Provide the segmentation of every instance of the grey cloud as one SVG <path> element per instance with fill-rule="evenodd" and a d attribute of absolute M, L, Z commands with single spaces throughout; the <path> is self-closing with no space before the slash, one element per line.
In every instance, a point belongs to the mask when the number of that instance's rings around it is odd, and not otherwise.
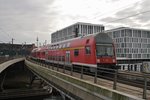
<path fill-rule="evenodd" d="M 115 14 L 115 17 L 107 17 L 102 19 L 100 19 L 102 21 L 107 23 L 107 22 L 113 22 L 114 23 L 120 22 L 121 21 L 124 22 L 123 20 L 125 19 L 121 19 L 122 18 L 132 15 L 132 14 L 136 14 L 138 11 L 137 12 L 135 8 L 136 8 L 137 5 L 137 3 L 136 6 L 134 5 L 133 6 L 120 11 L 119 11 Z M 120 20 L 119 19 L 120 19 Z M 116 21 L 117 20 L 117 21 Z"/>
<path fill-rule="evenodd" d="M 148 0 L 143 0 L 142 4 L 141 2 L 139 3 L 137 3 L 131 7 L 117 13 L 116 14 L 117 17 L 124 17 L 136 14 L 138 14 L 138 13 L 150 10 L 150 6 L 148 5 L 150 5 L 150 1 Z M 148 13 L 143 13 L 136 16 L 133 16 L 134 20 L 140 21 L 142 24 L 142 22 L 146 22 L 150 20 L 150 18 L 149 20 L 150 14 Z M 137 10 L 136 7 L 137 7 L 141 8 Z"/>
<path fill-rule="evenodd" d="M 143 0 L 143 2 L 141 4 L 142 9 L 140 10 L 149 10 L 150 8 L 149 4 L 150 6 L 150 1 L 148 0 Z"/>
<path fill-rule="evenodd" d="M 16 38 L 16 42 L 18 39 L 18 42 L 27 41 L 34 41 L 36 40 L 32 38 L 36 38 L 37 34 L 40 34 L 41 41 L 46 39 L 50 41 L 50 37 L 49 33 L 51 29 L 50 28 L 51 23 L 55 22 L 53 20 L 57 13 L 55 13 L 55 9 L 49 10 L 54 1 L 55 0 L 0 0 L 0 28 L 1 28 L 11 36 L 9 37 L 13 37 Z M 4 32 L 0 31 L 0 39 L 5 37 L 1 34 L 5 34 Z M 14 33 L 15 35 L 11 34 Z M 5 41 L 7 41 L 6 39 Z"/>
<path fill-rule="evenodd" d="M 141 22 L 145 22 L 143 23 L 150 21 L 150 12 L 146 12 L 148 13 L 143 13 L 137 16 L 136 17 L 135 19 Z M 150 11 L 150 5 L 149 7 L 150 3 L 150 0 L 145 0 L 141 3 L 141 7 L 140 12 Z"/>
<path fill-rule="evenodd" d="M 139 11 L 136 11 L 134 7 L 129 7 L 131 8 L 128 8 L 122 11 L 117 12 L 115 15 L 118 17 L 125 17 L 129 16 L 133 14 L 135 14 Z"/>
<path fill-rule="evenodd" d="M 132 17 L 126 18 L 126 17 L 137 14 L 137 13 L 145 11 L 150 10 L 150 2 L 149 0 L 145 0 L 141 2 L 139 2 L 137 3 L 133 5 L 133 6 L 118 12 L 115 15 L 115 17 L 107 17 L 100 20 L 101 21 L 102 21 L 107 24 L 107 26 L 111 28 L 112 26 L 113 28 L 113 23 L 115 27 L 116 24 L 121 25 L 119 24 L 126 26 L 140 28 L 144 27 L 143 22 L 144 24 L 149 22 L 147 21 L 150 21 L 150 13 L 145 13 L 137 15 Z M 111 23 L 111 27 L 110 25 Z M 118 27 L 120 27 L 119 25 Z"/>
<path fill-rule="evenodd" d="M 150 23 L 149 23 L 144 26 L 150 26 Z"/>
<path fill-rule="evenodd" d="M 142 22 L 145 23 L 149 21 L 150 21 L 150 13 L 147 13 L 140 15 L 135 18 L 137 20 L 142 23 Z"/>
<path fill-rule="evenodd" d="M 107 0 L 110 2 L 116 2 L 121 0 Z"/>
<path fill-rule="evenodd" d="M 99 20 L 107 23 L 118 19 L 115 17 L 107 17 Z"/>

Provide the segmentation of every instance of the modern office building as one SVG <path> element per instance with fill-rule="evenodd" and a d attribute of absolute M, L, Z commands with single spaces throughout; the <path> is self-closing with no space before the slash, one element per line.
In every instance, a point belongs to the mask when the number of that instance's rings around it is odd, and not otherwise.
<path fill-rule="evenodd" d="M 116 47 L 116 51 L 117 57 L 121 57 L 135 59 L 150 59 L 150 30 L 136 29 L 135 28 L 121 27 L 122 28 L 111 29 L 113 30 L 108 30 L 107 32 L 113 39 L 115 43 Z"/>
<path fill-rule="evenodd" d="M 102 25 L 97 24 L 85 23 L 79 22 L 77 23 L 76 23 L 67 27 L 57 31 L 53 33 L 52 33 L 51 37 L 51 41 L 52 43 L 61 41 L 77 37 L 83 35 L 81 36 L 91 34 L 104 31 L 104 26 Z"/>
<path fill-rule="evenodd" d="M 137 61 L 141 64 L 142 61 L 146 61 L 150 60 L 150 30 L 140 29 L 126 27 L 122 27 L 118 28 L 105 31 L 113 38 L 113 39 L 116 46 L 116 54 L 119 61 L 120 59 L 120 62 L 122 58 L 122 61 L 127 62 L 131 64 L 129 65 L 136 66 L 138 65 L 134 64 L 134 62 L 136 63 Z"/>

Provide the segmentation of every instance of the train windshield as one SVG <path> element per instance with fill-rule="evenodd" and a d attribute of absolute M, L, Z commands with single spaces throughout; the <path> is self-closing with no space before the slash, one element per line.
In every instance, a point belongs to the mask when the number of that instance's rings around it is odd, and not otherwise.
<path fill-rule="evenodd" d="M 99 57 L 100 56 L 114 56 L 113 48 L 112 44 L 97 44 L 96 47 L 97 56 Z"/>

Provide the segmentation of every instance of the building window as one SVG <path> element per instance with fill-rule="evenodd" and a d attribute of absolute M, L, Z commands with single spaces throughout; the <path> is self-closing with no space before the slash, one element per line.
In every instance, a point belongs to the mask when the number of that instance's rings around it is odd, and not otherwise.
<path fill-rule="evenodd" d="M 124 37 L 125 35 L 125 34 L 124 30 L 121 30 L 121 36 Z"/>
<path fill-rule="evenodd" d="M 85 49 L 85 53 L 87 54 L 91 54 L 91 47 L 90 46 L 86 46 Z"/>
<path fill-rule="evenodd" d="M 138 54 L 138 58 L 141 58 L 141 54 Z"/>
<path fill-rule="evenodd" d="M 79 54 L 79 49 L 75 49 L 74 52 L 74 56 L 78 56 Z"/>
<path fill-rule="evenodd" d="M 132 37 L 132 30 L 131 29 L 127 29 L 125 30 L 126 34 L 125 32 L 126 36 Z"/>

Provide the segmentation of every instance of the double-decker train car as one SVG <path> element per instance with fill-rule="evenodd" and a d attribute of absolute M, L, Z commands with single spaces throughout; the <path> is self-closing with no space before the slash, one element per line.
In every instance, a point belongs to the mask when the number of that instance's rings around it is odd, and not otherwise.
<path fill-rule="evenodd" d="M 92 34 L 87 36 L 81 37 L 76 38 L 55 43 L 47 45 L 47 49 L 45 51 L 44 49 L 46 62 L 52 63 L 59 64 L 63 65 L 64 64 L 67 66 L 82 66 L 89 67 L 90 69 L 94 67 L 105 67 L 114 68 L 116 63 L 115 49 L 114 47 L 113 40 L 105 33 L 98 33 L 96 34 Z"/>
<path fill-rule="evenodd" d="M 45 54 L 47 50 L 47 47 L 42 47 L 40 48 L 34 48 L 31 52 L 31 54 L 32 58 L 42 60 L 46 60 L 46 54 Z"/>

